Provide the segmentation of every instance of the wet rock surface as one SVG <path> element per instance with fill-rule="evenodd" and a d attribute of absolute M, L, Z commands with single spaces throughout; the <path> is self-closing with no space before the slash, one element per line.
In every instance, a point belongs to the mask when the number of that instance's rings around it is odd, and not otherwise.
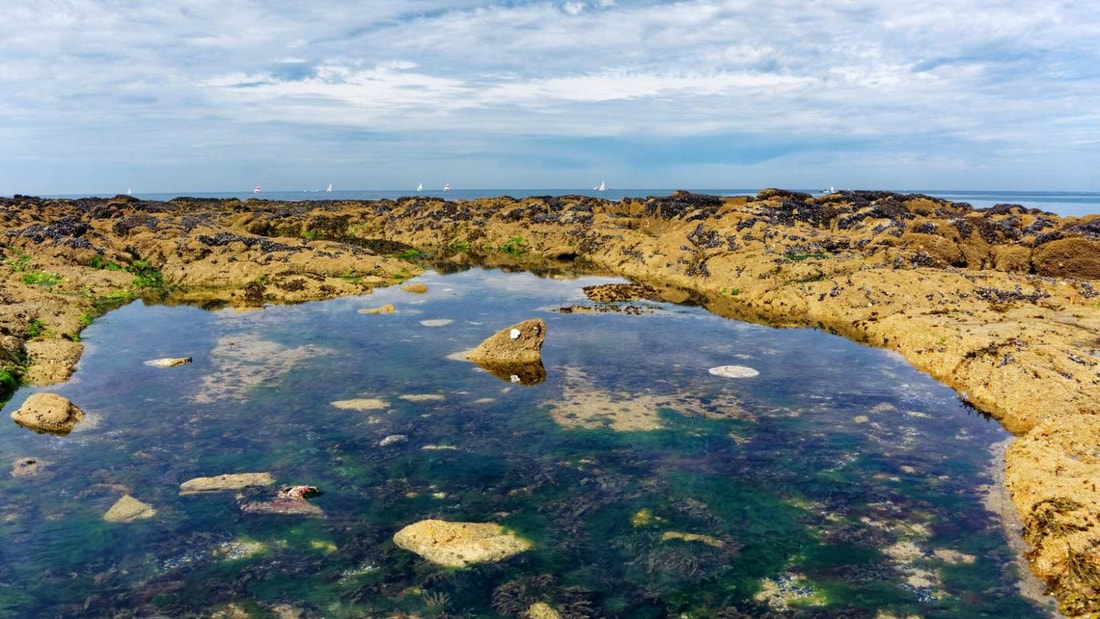
<path fill-rule="evenodd" d="M 11 417 L 18 424 L 38 432 L 62 435 L 70 433 L 79 421 L 84 419 L 84 412 L 65 397 L 50 393 L 37 393 L 31 395 L 20 408 L 12 412 Z"/>
<path fill-rule="evenodd" d="M 0 199 L 0 237 L 4 242 L 0 290 L 0 390 L 9 395 L 17 380 L 45 384 L 67 379 L 80 355 L 79 333 L 87 319 L 140 296 L 207 307 L 248 307 L 365 293 L 377 286 L 400 284 L 423 267 L 392 256 L 410 249 L 442 271 L 476 265 L 547 272 L 615 274 L 657 290 L 659 300 L 701 305 L 718 315 L 781 326 L 813 327 L 900 353 L 919 369 L 955 388 L 965 401 L 995 417 L 1021 440 L 1007 453 L 1007 483 L 1032 545 L 1031 564 L 1072 614 L 1100 613 L 1094 575 L 1100 570 L 1100 501 L 1084 481 L 1100 479 L 1100 465 L 1063 436 L 1067 431 L 1084 437 L 1100 410 L 1100 215 L 1072 219 L 1007 203 L 983 210 L 927 196 L 871 191 L 843 191 L 820 196 L 769 188 L 754 196 L 720 197 L 686 193 L 614 202 L 583 196 L 501 197 L 461 202 L 418 196 L 395 200 L 290 202 L 182 198 L 156 203 L 125 196 L 66 200 L 18 196 Z M 1077 486 L 1059 486 L 1067 463 L 1072 463 Z"/>
<path fill-rule="evenodd" d="M 498 562 L 529 549 L 530 543 L 505 530 L 501 525 L 493 523 L 452 522 L 429 519 L 408 525 L 395 534 L 393 540 L 397 546 L 421 556 L 431 562 L 449 567 L 466 567 L 473 564 Z"/>
<path fill-rule="evenodd" d="M 465 356 L 470 360 L 484 366 L 504 366 L 530 364 L 537 364 L 541 362 L 541 348 L 546 338 L 546 323 L 541 319 L 531 319 L 511 326 L 499 331 L 485 340 Z"/>

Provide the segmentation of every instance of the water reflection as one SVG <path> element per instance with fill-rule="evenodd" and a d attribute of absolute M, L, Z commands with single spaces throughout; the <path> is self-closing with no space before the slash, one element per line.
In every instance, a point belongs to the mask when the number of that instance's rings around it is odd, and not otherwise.
<path fill-rule="evenodd" d="M 1000 427 L 968 412 L 954 394 L 892 355 L 815 331 L 774 329 L 718 318 L 700 309 L 643 299 L 629 302 L 641 311 L 558 311 L 591 305 L 582 288 L 614 279 L 563 279 L 471 269 L 454 275 L 427 274 L 423 296 L 387 289 L 362 297 L 244 312 L 133 304 L 108 315 L 84 332 L 87 351 L 72 381 L 54 388 L 100 421 L 63 438 L 33 434 L 11 423 L 0 432 L 0 447 L 15 464 L 0 493 L 0 609 L 9 616 L 206 615 L 232 607 L 259 616 L 297 612 L 306 617 L 415 616 L 522 616 L 552 608 L 565 617 L 657 617 L 974 615 L 1043 616 L 1050 612 L 1018 594 L 1013 557 L 996 516 L 983 507 L 991 445 L 1007 437 Z M 533 544 L 531 549 L 503 562 L 458 569 L 436 566 L 393 544 L 392 535 L 410 523 L 428 519 L 500 523 Z M 510 324 L 536 316 L 548 324 L 539 381 L 518 386 L 452 356 Z M 225 493 L 179 494 L 180 484 L 197 477 L 246 472 L 270 472 L 273 486 Z M 244 508 L 270 503 L 278 487 L 319 487 L 309 515 Z M 125 494 L 155 508 L 156 516 L 126 524 L 105 522 L 102 515 Z M 760 374 L 736 379 L 707 371 L 720 366 L 747 366 Z M 148 359 L 190 357 L 191 363 L 166 368 L 144 365 Z M 388 303 L 398 311 L 370 316 L 357 310 Z M 11 411 L 35 389 L 26 389 L 5 407 Z M 44 465 L 28 476 L 27 458 Z"/>

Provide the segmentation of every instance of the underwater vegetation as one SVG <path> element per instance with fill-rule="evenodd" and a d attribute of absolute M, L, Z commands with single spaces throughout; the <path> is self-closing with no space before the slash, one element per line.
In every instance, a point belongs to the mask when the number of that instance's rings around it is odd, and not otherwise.
<path fill-rule="evenodd" d="M 554 611 L 561 617 L 956 616 L 1047 617 L 1045 605 L 1019 595 L 1013 555 L 999 520 L 982 505 L 992 445 L 1006 437 L 1000 426 L 965 410 L 952 392 L 884 353 L 814 331 L 773 329 L 717 318 L 700 309 L 646 301 L 647 313 L 554 311 L 584 300 L 583 287 L 599 279 L 561 280 L 477 270 L 422 278 L 429 292 L 415 295 L 387 289 L 362 297 L 245 312 L 145 305 L 128 305 L 95 322 L 81 335 L 89 348 L 75 380 L 58 389 L 96 420 L 66 437 L 34 435 L 11 424 L 0 432 L 3 453 L 41 461 L 36 476 L 0 478 L 0 616 L 120 617 L 129 616 L 277 616 L 281 610 L 305 617 L 526 617 Z M 504 561 L 452 568 L 435 565 L 393 544 L 396 530 L 427 518 L 498 523 L 532 543 L 531 549 Z M 546 320 L 545 382 L 514 385 L 448 355 L 473 346 L 500 327 L 535 315 Z M 278 486 L 316 487 L 317 517 L 247 512 L 240 507 L 271 496 L 272 489 L 180 496 L 179 484 L 194 477 L 248 471 L 270 471 Z M 565 425 L 551 413 L 581 402 L 632 402 L 654 407 L 652 429 L 619 431 L 610 424 Z M 101 516 L 125 492 L 156 507 L 156 517 L 125 524 L 106 522 Z M 732 378 L 707 371 L 724 364 L 752 367 L 759 375 Z M 145 360 L 183 356 L 193 361 L 169 368 L 147 366 Z M 392 314 L 363 315 L 360 307 L 393 303 Z M 1057 512 L 1073 506 L 1054 505 L 1048 527 L 1058 527 Z M 17 406 L 30 390 L 20 390 L 8 406 Z M 578 388 L 598 392 L 601 397 L 578 397 Z"/>

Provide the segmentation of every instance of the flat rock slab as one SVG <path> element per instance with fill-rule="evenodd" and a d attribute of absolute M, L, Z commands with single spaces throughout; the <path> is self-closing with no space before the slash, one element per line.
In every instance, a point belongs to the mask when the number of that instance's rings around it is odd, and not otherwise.
<path fill-rule="evenodd" d="M 451 522 L 432 519 L 428 519 L 406 526 L 394 535 L 394 543 L 399 547 L 414 553 L 433 563 L 449 567 L 465 567 L 471 564 L 498 562 L 531 548 L 530 542 L 514 535 L 496 523 Z"/>
<path fill-rule="evenodd" d="M 170 367 L 175 367 L 193 362 L 191 357 L 173 357 L 171 358 L 161 358 L 148 360 L 143 363 L 148 366 L 165 368 Z"/>
<path fill-rule="evenodd" d="M 274 478 L 270 473 L 262 472 L 260 473 L 248 473 L 226 474 L 210 477 L 195 478 L 182 483 L 180 487 L 180 495 L 233 491 L 253 486 L 266 486 L 274 483 Z"/>
<path fill-rule="evenodd" d="M 156 510 L 150 505 L 134 498 L 128 494 L 121 497 L 103 516 L 104 520 L 111 522 L 117 522 L 126 523 L 141 519 L 151 518 L 156 514 Z"/>
<path fill-rule="evenodd" d="M 84 412 L 69 400 L 62 396 L 50 393 L 37 393 L 30 396 L 18 410 L 12 412 L 11 417 L 18 424 L 36 431 L 61 435 L 68 434 L 78 422 L 84 419 Z"/>

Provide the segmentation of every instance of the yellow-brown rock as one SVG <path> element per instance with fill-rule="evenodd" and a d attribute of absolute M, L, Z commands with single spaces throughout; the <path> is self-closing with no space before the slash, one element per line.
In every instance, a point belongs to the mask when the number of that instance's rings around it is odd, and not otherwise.
<path fill-rule="evenodd" d="M 406 526 L 395 534 L 393 540 L 397 546 L 414 553 L 434 563 L 449 567 L 465 567 L 472 564 L 498 562 L 529 549 L 532 545 L 527 541 L 506 530 L 502 525 L 491 523 L 453 522 L 429 519 Z"/>
<path fill-rule="evenodd" d="M 411 283 L 403 286 L 401 288 L 403 291 L 415 294 L 423 294 L 427 293 L 429 289 L 428 286 L 422 283 Z"/>
<path fill-rule="evenodd" d="M 1100 504 L 1100 414 L 1079 414 L 1056 420 L 1047 419 L 1011 445 L 1006 456 L 1006 485 L 1022 516 L 1025 540 L 1032 547 L 1029 554 L 1033 569 L 1059 598 L 1062 612 L 1070 616 L 1083 615 L 1100 606 L 1100 571 L 1096 567 L 1100 552 L 1100 518 L 1093 506 Z"/>
<path fill-rule="evenodd" d="M 274 478 L 270 473 L 261 472 L 259 473 L 246 473 L 226 474 L 210 477 L 193 478 L 180 484 L 180 495 L 235 491 L 252 486 L 267 486 L 274 483 Z"/>
<path fill-rule="evenodd" d="M 66 398 L 57 394 L 47 393 L 37 393 L 29 396 L 22 406 L 11 414 L 12 419 L 18 424 L 39 432 L 64 435 L 72 431 L 75 425 L 84 418 L 84 412 L 78 407 Z"/>
<path fill-rule="evenodd" d="M 485 340 L 476 348 L 467 354 L 468 359 L 478 364 L 487 365 L 532 364 L 541 362 L 541 350 L 546 334 L 546 323 L 541 319 L 531 319 L 511 326 L 498 332 Z"/>
<path fill-rule="evenodd" d="M 141 519 L 151 518 L 156 514 L 156 510 L 150 505 L 138 500 L 128 494 L 122 497 L 103 515 L 104 521 L 113 522 L 126 523 Z"/>

